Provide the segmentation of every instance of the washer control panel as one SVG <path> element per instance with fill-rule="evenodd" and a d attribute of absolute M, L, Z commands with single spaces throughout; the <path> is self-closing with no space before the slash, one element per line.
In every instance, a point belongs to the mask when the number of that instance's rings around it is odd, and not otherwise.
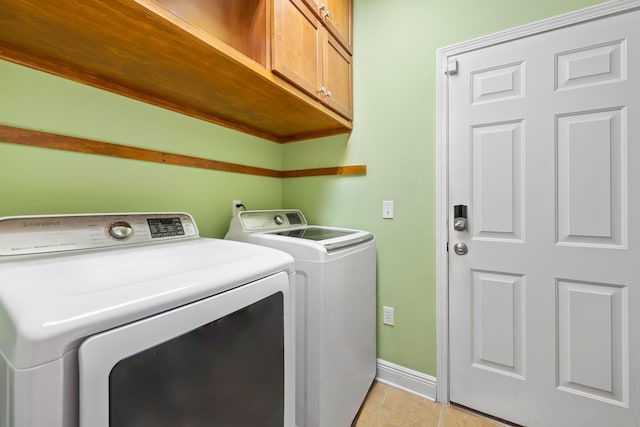
<path fill-rule="evenodd" d="M 0 256 L 23 255 L 109 247 L 198 237 L 199 233 L 193 217 L 186 213 L 127 213 L 123 214 L 90 214 L 47 216 L 21 216 L 0 218 Z"/>
<path fill-rule="evenodd" d="M 238 214 L 244 230 L 247 231 L 266 231 L 286 228 L 307 226 L 306 219 L 300 210 L 263 210 L 261 211 L 243 211 Z"/>
<path fill-rule="evenodd" d="M 279 214 L 278 214 L 273 217 L 274 222 L 276 225 L 280 225 L 284 224 L 285 221 L 283 216 Z"/>

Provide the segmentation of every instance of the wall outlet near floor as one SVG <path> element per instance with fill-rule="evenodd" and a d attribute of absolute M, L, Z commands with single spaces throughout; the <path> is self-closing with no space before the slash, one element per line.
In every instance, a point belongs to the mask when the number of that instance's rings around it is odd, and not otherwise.
<path fill-rule="evenodd" d="M 242 204 L 241 200 L 233 200 L 232 203 L 232 215 L 234 216 L 239 212 L 241 211 L 241 207 L 237 206 Z"/>
<path fill-rule="evenodd" d="M 383 324 L 393 326 L 394 324 L 394 309 L 393 307 L 383 306 Z"/>

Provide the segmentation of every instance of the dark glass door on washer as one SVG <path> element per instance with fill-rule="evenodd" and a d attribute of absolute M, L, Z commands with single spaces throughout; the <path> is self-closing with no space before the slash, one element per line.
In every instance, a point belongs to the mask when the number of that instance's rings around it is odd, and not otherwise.
<path fill-rule="evenodd" d="M 192 331 L 122 360 L 116 364 L 110 374 L 109 387 L 110 427 L 116 427 L 206 427 L 212 426 L 239 427 L 284 426 L 284 350 L 283 295 L 278 293 Z"/>

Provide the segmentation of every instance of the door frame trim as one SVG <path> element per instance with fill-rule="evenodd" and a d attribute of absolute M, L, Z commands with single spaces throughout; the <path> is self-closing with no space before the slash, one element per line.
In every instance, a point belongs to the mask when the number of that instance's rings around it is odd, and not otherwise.
<path fill-rule="evenodd" d="M 634 11 L 640 9 L 640 0 L 611 0 L 611 1 L 528 24 L 466 41 L 438 49 L 436 69 L 437 81 L 436 144 L 436 290 L 437 352 L 436 356 L 437 366 L 436 401 L 449 404 L 449 309 L 448 292 L 449 288 L 448 273 L 448 164 L 448 127 L 449 119 L 448 78 L 446 73 L 448 61 L 457 55 L 526 37 L 589 21 Z"/>

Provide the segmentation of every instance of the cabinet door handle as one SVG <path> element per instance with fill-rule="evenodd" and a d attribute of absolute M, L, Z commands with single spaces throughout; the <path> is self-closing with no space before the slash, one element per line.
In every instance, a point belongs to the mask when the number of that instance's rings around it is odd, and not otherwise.
<path fill-rule="evenodd" d="M 320 11 L 324 11 L 326 9 L 326 5 L 324 3 L 320 5 L 319 8 Z"/>
<path fill-rule="evenodd" d="M 324 14 L 325 17 L 329 18 L 330 16 L 330 11 L 326 11 Z"/>
<path fill-rule="evenodd" d="M 324 86 L 319 89 L 319 93 L 327 97 L 331 97 L 332 95 L 330 91 L 328 90 L 327 90 Z"/>

